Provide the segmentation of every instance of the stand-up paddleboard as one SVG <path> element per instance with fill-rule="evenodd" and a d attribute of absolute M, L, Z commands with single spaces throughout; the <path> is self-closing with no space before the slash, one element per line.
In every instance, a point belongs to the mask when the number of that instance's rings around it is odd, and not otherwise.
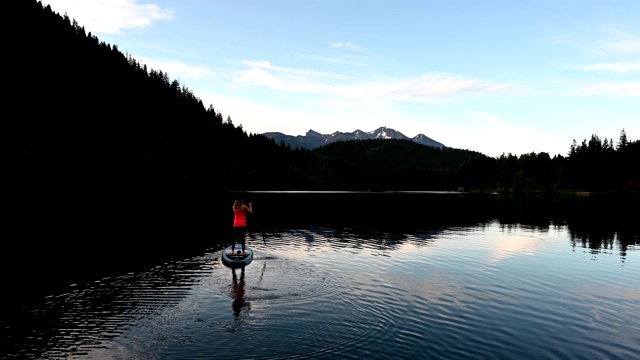
<path fill-rule="evenodd" d="M 246 251 L 242 252 L 242 244 L 235 244 L 233 252 L 232 250 L 232 246 L 228 246 L 227 248 L 223 249 L 221 258 L 223 263 L 227 266 L 234 267 L 238 267 L 245 266 L 251 263 L 253 256 L 253 250 L 249 247 L 245 245 L 245 250 Z"/>

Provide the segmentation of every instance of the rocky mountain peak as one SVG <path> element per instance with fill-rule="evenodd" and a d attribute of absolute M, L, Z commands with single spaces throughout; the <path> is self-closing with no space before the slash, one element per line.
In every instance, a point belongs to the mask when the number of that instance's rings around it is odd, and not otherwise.
<path fill-rule="evenodd" d="M 413 138 L 409 138 L 400 132 L 393 129 L 383 126 L 369 132 L 365 132 L 359 129 L 352 132 L 341 132 L 337 131 L 330 134 L 322 134 L 313 130 L 308 130 L 305 136 L 296 136 L 288 135 L 278 132 L 263 133 L 262 135 L 272 139 L 278 143 L 283 142 L 293 148 L 301 148 L 312 149 L 338 141 L 378 139 L 396 139 L 412 141 L 423 145 L 441 148 L 445 147 L 443 144 L 431 139 L 423 134 L 419 134 Z"/>

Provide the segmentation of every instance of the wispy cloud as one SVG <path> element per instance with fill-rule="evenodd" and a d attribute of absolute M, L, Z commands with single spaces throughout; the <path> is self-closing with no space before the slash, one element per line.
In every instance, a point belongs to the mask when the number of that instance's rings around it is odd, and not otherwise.
<path fill-rule="evenodd" d="M 241 63 L 251 68 L 248 70 L 239 71 L 233 82 L 235 86 L 242 87 L 251 87 L 253 86 L 266 87 L 276 91 L 306 93 L 330 93 L 333 86 L 332 83 L 345 77 L 332 74 L 307 70 L 287 68 L 276 66 L 267 61 L 248 61 L 246 60 Z"/>
<path fill-rule="evenodd" d="M 640 35 L 635 33 L 622 30 L 616 26 L 592 26 L 566 31 L 564 33 L 553 36 L 556 41 L 576 47 L 587 53 L 599 56 L 620 56 L 631 55 L 640 53 Z"/>
<path fill-rule="evenodd" d="M 603 37 L 595 42 L 595 45 L 606 52 L 613 52 L 617 54 L 623 55 L 636 54 L 640 53 L 640 35 L 631 33 L 614 28 L 605 30 Z"/>
<path fill-rule="evenodd" d="M 323 44 L 327 45 L 334 50 L 334 53 L 343 56 L 350 57 L 354 57 L 362 61 L 366 61 L 379 58 L 379 56 L 372 51 L 366 48 L 359 45 L 354 44 L 350 42 L 344 42 L 334 41 L 332 42 L 326 42 Z"/>
<path fill-rule="evenodd" d="M 500 84 L 490 81 L 469 78 L 443 73 L 430 73 L 424 75 L 393 82 L 350 86 L 345 88 L 341 93 L 358 98 L 385 100 L 409 100 L 429 102 L 438 102 L 449 96 L 489 93 L 497 93 L 504 92 L 513 87 Z"/>
<path fill-rule="evenodd" d="M 130 0 L 42 0 L 43 5 L 50 5 L 57 12 L 63 15 L 65 12 L 72 19 L 76 20 L 80 26 L 84 26 L 87 30 L 94 33 L 113 34 L 120 34 L 129 29 L 138 29 L 147 27 L 160 20 L 172 20 L 175 16 L 172 10 L 160 8 L 157 4 L 138 4 Z"/>
<path fill-rule="evenodd" d="M 557 144 L 564 144 L 563 139 L 546 131 L 529 126 L 522 127 L 511 124 L 493 115 L 484 113 L 478 113 L 473 116 L 480 121 L 476 126 L 470 126 L 465 129 L 457 129 L 464 144 L 492 156 L 499 156 L 505 149 L 509 149 L 514 155 L 520 155 L 533 152 L 539 152 L 535 149 L 544 148 L 555 148 Z M 477 135 L 482 133 L 482 137 Z M 556 154 L 549 154 L 552 156 Z"/>
<path fill-rule="evenodd" d="M 635 97 L 640 96 L 640 80 L 635 82 L 611 83 L 605 83 L 582 87 L 577 89 L 574 91 L 577 95 L 588 96 L 598 96 L 602 95 L 614 97 Z"/>
<path fill-rule="evenodd" d="M 238 72 L 238 76 L 234 81 L 235 86 L 244 87 L 258 86 L 278 91 L 321 94 L 346 98 L 362 101 L 384 102 L 409 100 L 410 101 L 433 102 L 445 101 L 445 97 L 460 95 L 496 93 L 502 93 L 514 90 L 514 86 L 484 80 L 468 78 L 449 74 L 431 73 L 416 77 L 397 81 L 382 82 L 372 83 L 334 74 L 279 67 L 265 61 L 242 61 L 251 69 Z"/>
<path fill-rule="evenodd" d="M 354 44 L 350 42 L 329 42 L 328 45 L 334 48 L 345 49 L 353 51 L 363 51 L 364 49 L 360 46 Z"/>
<path fill-rule="evenodd" d="M 184 76 L 192 78 L 196 78 L 200 79 L 205 78 L 212 78 L 216 76 L 214 72 L 204 67 L 191 65 L 181 62 L 172 60 L 168 61 L 148 59 L 137 57 L 136 59 L 142 64 L 147 65 L 148 68 L 162 71 L 168 73 L 171 79 L 176 79 Z"/>
<path fill-rule="evenodd" d="M 599 64 L 584 66 L 580 66 L 576 69 L 587 71 L 612 71 L 618 73 L 623 73 L 623 74 L 640 72 L 640 62 L 636 63 L 619 63 Z"/>

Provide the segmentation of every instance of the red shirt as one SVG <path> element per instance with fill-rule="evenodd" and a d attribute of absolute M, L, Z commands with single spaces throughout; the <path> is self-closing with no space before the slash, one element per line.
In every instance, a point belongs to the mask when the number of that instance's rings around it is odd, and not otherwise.
<path fill-rule="evenodd" d="M 244 210 L 236 210 L 238 211 L 234 211 L 234 227 L 246 227 L 246 214 Z"/>

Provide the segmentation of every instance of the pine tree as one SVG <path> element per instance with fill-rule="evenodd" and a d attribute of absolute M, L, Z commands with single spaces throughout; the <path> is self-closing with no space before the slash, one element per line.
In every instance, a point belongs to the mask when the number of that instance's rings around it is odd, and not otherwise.
<path fill-rule="evenodd" d="M 617 146 L 618 146 L 617 150 L 623 150 L 627 147 L 628 143 L 628 142 L 625 130 L 623 129 L 622 129 L 619 140 Z"/>

